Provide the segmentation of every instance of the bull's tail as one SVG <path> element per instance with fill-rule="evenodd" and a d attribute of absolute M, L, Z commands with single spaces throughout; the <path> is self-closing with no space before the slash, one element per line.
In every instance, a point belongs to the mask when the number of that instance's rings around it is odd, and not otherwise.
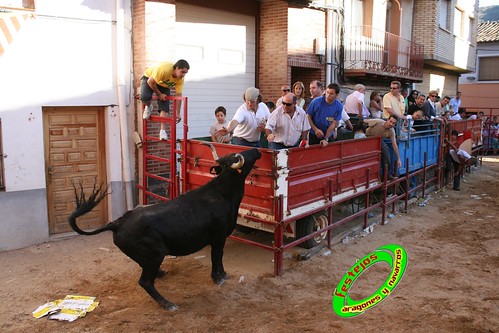
<path fill-rule="evenodd" d="M 103 189 L 102 184 L 97 188 L 95 184 L 92 193 L 87 200 L 86 200 L 82 185 L 80 182 L 80 193 L 79 195 L 75 185 L 73 183 L 74 193 L 75 193 L 76 207 L 68 219 L 70 225 L 73 230 L 79 234 L 84 235 L 93 235 L 109 230 L 114 231 L 116 227 L 115 223 L 110 223 L 102 227 L 92 231 L 88 232 L 80 229 L 77 224 L 76 221 L 77 218 L 88 213 L 100 203 L 109 193 L 107 188 Z"/>

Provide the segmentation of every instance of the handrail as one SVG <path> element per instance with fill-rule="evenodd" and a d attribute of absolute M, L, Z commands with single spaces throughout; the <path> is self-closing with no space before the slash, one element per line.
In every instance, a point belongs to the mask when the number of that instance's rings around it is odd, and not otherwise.
<path fill-rule="evenodd" d="M 374 74 L 418 80 L 422 80 L 423 76 L 424 54 L 424 46 L 388 32 L 374 28 L 371 26 L 354 26 L 345 32 L 344 59 L 345 72 L 359 70 L 364 70 Z"/>

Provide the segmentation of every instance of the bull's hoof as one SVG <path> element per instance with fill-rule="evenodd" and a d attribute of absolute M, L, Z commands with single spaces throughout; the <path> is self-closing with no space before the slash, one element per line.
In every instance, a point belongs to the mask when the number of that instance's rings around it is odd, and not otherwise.
<path fill-rule="evenodd" d="M 224 284 L 226 280 L 226 278 L 220 277 L 216 277 L 218 278 L 213 278 L 214 283 L 220 286 Z"/>
<path fill-rule="evenodd" d="M 175 304 L 170 302 L 165 302 L 167 303 L 160 303 L 160 306 L 167 310 L 171 311 L 175 311 L 178 310 L 179 307 Z"/>
<path fill-rule="evenodd" d="M 173 311 L 177 311 L 179 308 L 177 305 L 173 304 L 167 308 L 169 309 L 167 310 Z"/>

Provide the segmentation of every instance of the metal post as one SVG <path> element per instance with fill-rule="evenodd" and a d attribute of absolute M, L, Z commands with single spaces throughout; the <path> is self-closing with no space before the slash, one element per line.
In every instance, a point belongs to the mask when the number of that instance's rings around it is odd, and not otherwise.
<path fill-rule="evenodd" d="M 275 216 L 278 223 L 274 232 L 274 276 L 282 276 L 283 272 L 283 216 L 282 212 L 283 208 L 283 195 L 280 195 L 276 200 L 275 208 L 276 206 L 276 212 Z"/>
<path fill-rule="evenodd" d="M 424 159 L 423 174 L 423 179 L 422 196 L 424 199 L 425 195 L 426 184 L 427 162 L 427 154 L 425 151 L 424 155 Z"/>
<path fill-rule="evenodd" d="M 367 210 L 369 206 L 370 192 L 369 186 L 370 182 L 370 169 L 369 167 L 366 171 L 366 189 L 365 208 L 363 209 Z M 368 213 L 367 211 L 364 215 L 364 229 L 367 228 L 368 217 Z"/>

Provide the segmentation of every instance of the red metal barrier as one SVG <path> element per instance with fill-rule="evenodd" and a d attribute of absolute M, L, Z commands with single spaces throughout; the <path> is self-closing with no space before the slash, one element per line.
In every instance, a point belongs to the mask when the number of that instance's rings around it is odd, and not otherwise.
<path fill-rule="evenodd" d="M 149 119 L 142 119 L 142 170 L 141 179 L 137 186 L 141 191 L 141 203 L 144 205 L 172 199 L 179 195 L 186 189 L 178 187 L 185 184 L 180 180 L 185 179 L 185 167 L 178 171 L 177 158 L 182 162 L 185 161 L 186 140 L 182 140 L 177 145 L 177 137 L 187 138 L 188 126 L 187 97 L 167 96 L 167 100 L 172 101 L 172 109 L 174 114 L 177 107 L 177 103 L 183 102 L 182 133 L 177 133 L 176 122 L 176 117 L 169 115 L 163 117 L 156 115 L 151 115 Z M 170 130 L 169 139 L 165 140 L 158 139 L 159 126 L 160 122 L 166 124 Z"/>
<path fill-rule="evenodd" d="M 274 252 L 274 275 L 283 275 L 284 251 L 327 232 L 327 246 L 331 247 L 331 230 L 343 224 L 363 216 L 363 226 L 367 227 L 367 214 L 378 208 L 382 209 L 381 220 L 384 224 L 387 208 L 394 212 L 399 201 L 404 200 L 406 210 L 409 196 L 416 191 L 421 191 L 424 197 L 429 183 L 434 183 L 438 186 L 443 186 L 442 171 L 445 166 L 444 154 L 447 149 L 443 139 L 455 129 L 476 142 L 477 146 L 481 143 L 481 120 L 449 122 L 441 132 L 438 163 L 428 164 L 425 152 L 423 167 L 400 178 L 390 181 L 380 179 L 380 162 L 381 140 L 375 137 L 335 142 L 324 148 L 317 146 L 276 151 L 268 149 L 261 149 L 262 156 L 246 180 L 245 194 L 239 210 L 240 221 L 251 222 L 253 227 L 273 233 L 274 240 L 272 245 L 263 244 L 236 236 L 230 236 L 235 240 Z M 143 122 L 143 148 L 142 181 L 138 187 L 142 192 L 142 204 L 150 203 L 150 199 L 167 200 L 203 185 L 214 177 L 209 170 L 214 164 L 211 151 L 198 140 L 187 139 L 187 98 L 172 97 L 173 107 L 178 100 L 184 100 L 183 128 L 182 139 L 161 141 L 156 137 L 155 125 L 164 122 L 171 126 L 171 138 L 177 138 L 175 119 L 171 117 L 164 118 L 155 116 Z M 296 234 L 296 224 L 312 215 L 327 212 L 327 225 L 285 244 L 284 237 L 290 234 Z M 333 221 L 332 206 L 355 198 L 365 198 L 364 207 L 358 211 L 344 218 Z M 252 148 L 212 142 L 220 156 Z M 151 190 L 149 179 L 168 184 L 169 192 L 164 196 Z M 376 190 L 383 190 L 383 201 L 372 204 L 369 196 Z M 150 149 L 150 144 L 162 145 L 162 148 L 168 147 L 170 151 L 161 156 Z M 169 171 L 168 177 L 159 176 L 156 171 L 150 170 L 158 165 Z M 422 183 L 409 190 L 410 177 L 422 177 Z M 402 188 L 401 183 L 405 189 L 402 193 L 397 193 L 397 188 Z M 390 188 L 394 195 L 387 196 Z M 177 158 L 182 169 L 178 170 Z M 409 157 L 405 165 L 410 165 Z"/>
<path fill-rule="evenodd" d="M 246 180 L 245 194 L 239 210 L 240 218 L 250 222 L 262 229 L 274 233 L 274 273 L 281 276 L 283 268 L 283 251 L 328 231 L 328 243 L 331 247 L 330 230 L 359 216 L 365 215 L 365 225 L 367 221 L 367 213 L 381 205 L 371 206 L 367 205 L 364 209 L 340 221 L 333 222 L 331 209 L 333 205 L 349 200 L 357 196 L 367 196 L 379 186 L 381 140 L 373 137 L 360 140 L 350 140 L 335 142 L 324 148 L 317 146 L 277 151 L 261 148 L 262 155 Z M 191 190 L 204 184 L 214 177 L 208 170 L 214 163 L 210 150 L 203 146 L 196 140 L 187 140 L 187 172 L 185 180 L 187 190 Z M 293 233 L 292 223 L 322 211 L 328 211 L 328 225 L 316 231 L 284 245 L 285 234 Z M 212 143 L 220 156 L 251 148 L 225 144 Z M 238 236 L 232 238 L 250 244 L 257 245 Z M 262 248 L 269 249 L 268 245 L 258 244 Z"/>

